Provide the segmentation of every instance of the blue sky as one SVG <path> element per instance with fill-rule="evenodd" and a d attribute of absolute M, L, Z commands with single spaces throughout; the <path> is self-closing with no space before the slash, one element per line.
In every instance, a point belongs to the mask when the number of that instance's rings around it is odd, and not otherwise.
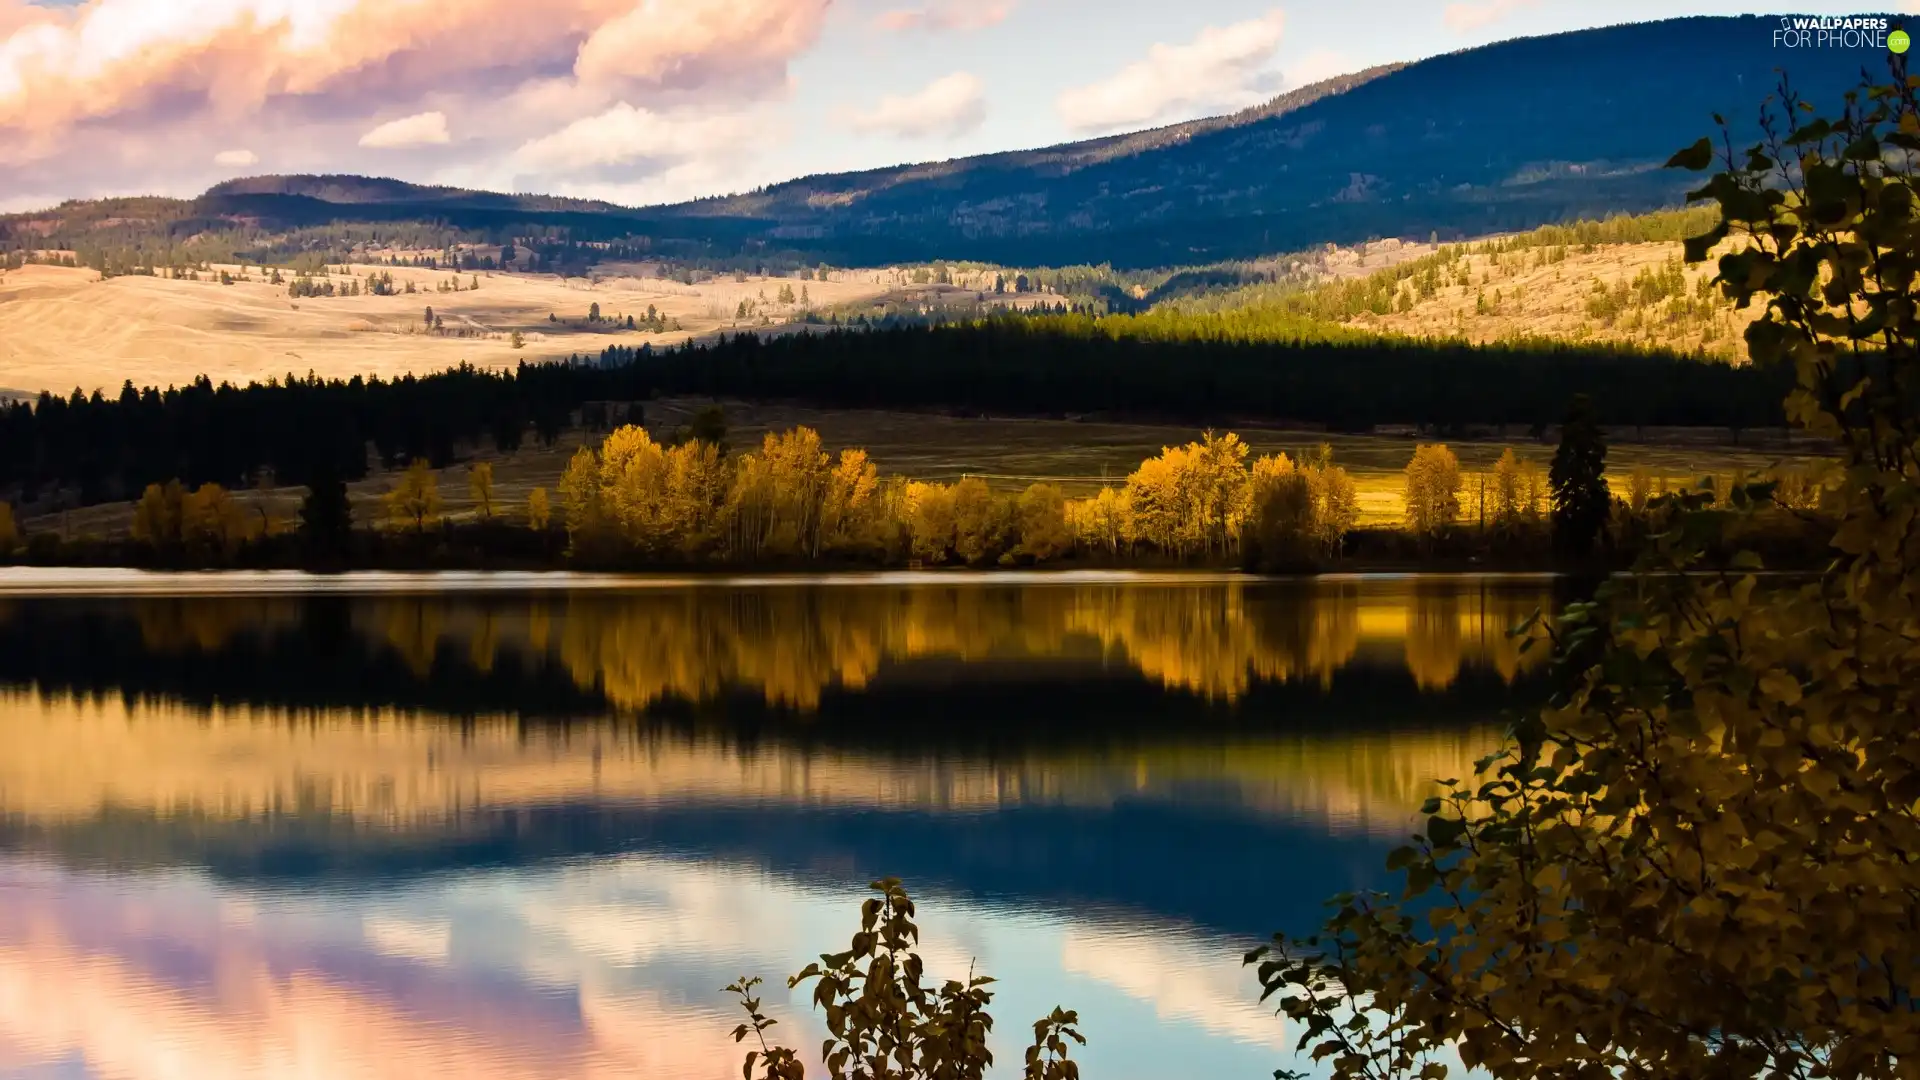
<path fill-rule="evenodd" d="M 0 0 L 0 209 L 19 209 L 78 196 L 133 193 L 191 194 L 225 177 L 270 172 L 356 172 L 467 186 L 595 196 L 635 204 L 725 193 L 799 175 L 1042 145 L 1228 111 L 1320 77 L 1526 35 L 1688 14 L 1753 14 L 1753 4 L 1643 0 L 1385 0 L 1306 4 L 1226 0 L 625 0 Z M 1858 8 L 1813 1 L 1796 13 L 1851 14 Z"/>

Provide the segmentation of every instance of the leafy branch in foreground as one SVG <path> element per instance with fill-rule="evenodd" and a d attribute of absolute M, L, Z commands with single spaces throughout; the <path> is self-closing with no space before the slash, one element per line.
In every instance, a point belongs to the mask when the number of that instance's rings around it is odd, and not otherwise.
<path fill-rule="evenodd" d="M 871 883 L 876 896 L 862 903 L 861 926 L 845 952 L 827 954 L 788 980 L 789 990 L 814 980 L 813 1004 L 824 1014 L 828 1033 L 819 1054 L 829 1077 L 839 1080 L 979 1080 L 994 1060 L 986 1044 L 993 1022 L 988 1010 L 993 979 L 970 972 L 965 982 L 949 980 L 937 990 L 925 986 L 914 904 L 898 879 L 889 878 Z M 724 991 L 736 995 L 750 1019 L 732 1031 L 736 1044 L 755 1037 L 760 1049 L 748 1051 L 741 1071 L 745 1080 L 772 1080 L 802 1080 L 804 1065 L 793 1049 L 768 1044 L 765 1032 L 778 1023 L 761 1012 L 761 1000 L 753 994 L 761 979 L 742 977 Z M 1084 1045 L 1076 1012 L 1057 1008 L 1034 1024 L 1034 1038 L 1024 1057 L 1023 1080 L 1078 1080 L 1078 1065 L 1069 1058 L 1069 1042 Z"/>
<path fill-rule="evenodd" d="M 1843 467 L 1823 482 L 1835 559 L 1815 581 L 1761 583 L 1759 557 L 1709 555 L 1740 518 L 1774 499 L 1772 484 L 1742 488 L 1725 508 L 1696 493 L 1664 499 L 1670 522 L 1632 573 L 1528 636 L 1555 644 L 1566 688 L 1544 711 L 1516 725 L 1507 747 L 1428 805 L 1425 835 L 1393 856 L 1404 891 L 1339 897 L 1323 934 L 1251 953 L 1266 996 L 1305 1031 L 1300 1043 L 1339 1077 L 1445 1077 L 1451 1055 L 1497 1079 L 1920 1077 L 1920 544 L 1920 395 L 1920 231 L 1915 195 L 1920 149 L 1920 85 L 1894 57 L 1892 83 L 1850 93 L 1838 119 L 1823 119 L 1785 88 L 1763 143 L 1738 156 L 1705 140 L 1674 156 L 1673 166 L 1721 169 L 1694 195 L 1717 203 L 1722 223 L 1687 245 L 1693 261 L 1723 248 L 1715 283 L 1737 306 L 1766 305 L 1747 337 L 1755 363 L 1788 366 L 1796 380 L 1786 408 L 1797 426 L 1845 447 Z"/>

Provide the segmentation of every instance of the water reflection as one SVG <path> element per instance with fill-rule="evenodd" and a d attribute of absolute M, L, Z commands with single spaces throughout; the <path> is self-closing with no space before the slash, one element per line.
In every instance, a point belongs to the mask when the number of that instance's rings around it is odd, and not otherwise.
<path fill-rule="evenodd" d="M 1275 928 L 1306 929 L 1326 894 L 1380 883 L 1380 862 L 1438 776 L 1462 776 L 1497 740 L 1499 713 L 1535 693 L 1539 681 L 1503 630 L 1553 599 L 1540 582 L 1402 580 L 1274 584 L 1239 581 L 1031 584 L 712 585 L 443 595 L 15 596 L 0 602 L 0 1075 L 212 1076 L 722 1077 L 739 1073 L 719 986 L 746 971 L 776 978 L 844 939 L 867 879 L 905 876 L 922 896 L 930 968 L 959 975 L 974 960 L 1001 979 L 999 1056 L 1013 1062 L 1022 1023 L 1063 1002 L 1087 1018 L 1089 1077 L 1269 1076 L 1292 1044 L 1236 963 L 1240 951 Z M 775 1001 L 791 1040 L 818 1045 L 811 1017 Z"/>
<path fill-rule="evenodd" d="M 1225 581 L 1180 585 L 1121 585 L 686 588 L 503 597 L 375 596 L 355 600 L 284 597 L 144 597 L 106 601 L 15 601 L 33 617 L 0 623 L 9 650 L 49 651 L 48 626 L 67 631 L 50 645 L 79 648 L 82 636 L 149 660 L 272 651 L 294 641 L 302 652 L 374 652 L 404 681 L 428 681 L 438 668 L 462 667 L 486 677 L 502 666 L 562 671 L 574 689 L 618 710 L 640 711 L 667 701 L 700 702 L 743 690 L 774 706 L 810 712 L 830 690 L 862 691 L 887 668 L 917 661 L 1081 661 L 1127 665 L 1161 687 L 1232 703 L 1259 682 L 1331 684 L 1338 671 L 1366 661 L 1404 671 L 1422 691 L 1449 688 L 1467 666 L 1484 666 L 1511 683 L 1539 653 L 1522 654 L 1506 631 L 1551 598 L 1541 583 L 1484 579 L 1449 583 L 1412 578 L 1283 584 Z M 63 665 L 81 685 L 99 658 L 90 640 L 80 663 L 61 665 L 46 655 L 0 668 L 0 677 L 59 682 Z M 122 641 L 129 618 L 138 631 L 138 642 Z"/>

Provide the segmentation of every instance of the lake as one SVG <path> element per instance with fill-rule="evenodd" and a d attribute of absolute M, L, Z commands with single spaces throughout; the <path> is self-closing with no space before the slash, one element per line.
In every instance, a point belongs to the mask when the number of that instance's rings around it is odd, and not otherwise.
<path fill-rule="evenodd" d="M 1504 716 L 1540 696 L 1544 666 L 1504 631 L 1560 598 L 1550 578 L 1366 576 L 1278 582 L 1228 576 L 887 574 L 824 578 L 662 580 L 558 575 L 190 575 L 0 570 L 0 1074 L 9 1077 L 738 1077 L 742 1052 L 727 1036 L 740 1017 L 719 989 L 744 973 L 765 976 L 775 1033 L 812 1055 L 823 1029 L 783 978 L 848 941 L 869 880 L 898 875 L 916 896 L 930 973 L 995 975 L 996 1075 L 1016 1075 L 1031 1022 L 1058 1004 L 1081 1012 L 1088 1080 L 1265 1077 L 1293 1060 L 1294 1033 L 1262 1005 L 1240 955 L 1276 930 L 1310 931 L 1329 894 L 1390 883 L 1381 866 L 1439 777 L 1461 777 L 1499 741 Z"/>

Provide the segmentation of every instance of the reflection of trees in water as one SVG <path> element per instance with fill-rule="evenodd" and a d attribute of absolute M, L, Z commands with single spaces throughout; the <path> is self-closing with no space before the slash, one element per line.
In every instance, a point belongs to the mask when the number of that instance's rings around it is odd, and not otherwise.
<path fill-rule="evenodd" d="M 872 750 L 773 740 L 744 745 L 721 736 L 671 737 L 610 718 L 533 731 L 509 717 L 476 717 L 452 726 L 433 716 L 378 709 L 311 712 L 27 693 L 0 696 L 0 816 L 46 825 L 89 821 L 112 811 L 179 821 L 265 821 L 291 817 L 337 818 L 406 830 L 457 830 L 501 811 L 593 804 L 695 808 L 790 806 L 962 813 L 1050 806 L 1093 809 L 1148 803 L 1247 811 L 1278 819 L 1316 821 L 1342 833 L 1401 834 L 1435 779 L 1469 775 L 1472 761 L 1498 744 L 1498 731 L 1483 725 L 1448 729 L 1371 727 L 1224 734 L 1094 732 L 1068 743 L 1014 745 L 988 753 Z"/>
<path fill-rule="evenodd" d="M 300 616 L 300 601 L 286 598 L 220 598 L 170 597 L 129 600 L 145 646 L 155 653 L 169 654 L 193 651 L 212 653 L 224 649 L 235 636 L 245 633 L 262 634 L 293 625 Z"/>
<path fill-rule="evenodd" d="M 1118 660 L 1168 689 L 1234 702 L 1259 682 L 1329 685 L 1361 653 L 1384 658 L 1379 646 L 1394 646 L 1417 688 L 1432 693 L 1450 688 L 1469 664 L 1490 668 L 1510 683 L 1546 654 L 1540 649 L 1523 656 L 1505 631 L 1552 600 L 1547 587 L 1414 580 L 1269 584 L 1222 582 L 1191 585 L 702 587 L 578 593 L 557 597 L 391 596 L 352 601 L 347 620 L 359 638 L 390 651 L 416 680 L 429 681 L 439 663 L 461 663 L 485 677 L 510 653 L 523 670 L 554 665 L 575 685 L 623 710 L 640 710 L 665 700 L 708 701 L 730 691 L 748 691 L 779 707 L 812 711 L 829 688 L 866 688 L 887 663 L 931 659 Z M 217 652 L 237 635 L 287 631 L 302 625 L 299 599 L 183 598 L 129 601 L 146 648 L 156 653 Z"/>
<path fill-rule="evenodd" d="M 1505 630 L 1548 601 L 1544 592 L 1427 587 L 1385 593 L 1349 582 L 1305 589 L 1271 589 L 1234 583 L 1200 586 L 1119 586 L 1006 588 L 807 589 L 680 593 L 663 596 L 577 596 L 561 615 L 560 656 L 580 686 L 600 688 L 619 707 L 640 708 L 664 698 L 707 699 L 729 687 L 748 687 L 775 704 L 812 709 L 826 688 L 866 686 L 886 662 L 933 658 L 1063 658 L 1088 655 L 1088 648 L 1122 660 L 1165 687 L 1228 700 L 1238 699 L 1255 681 L 1331 683 L 1334 674 L 1354 660 L 1363 635 L 1363 608 L 1388 608 L 1403 640 L 1404 661 L 1422 690 L 1445 690 L 1468 662 L 1490 666 L 1510 683 L 1539 653 L 1523 658 Z"/>
<path fill-rule="evenodd" d="M 1445 689 L 1457 676 L 1463 659 L 1464 645 L 1461 630 L 1460 596 L 1450 591 L 1425 593 L 1416 592 L 1410 601 L 1405 642 L 1405 663 L 1417 686 L 1423 690 L 1434 691 Z"/>
<path fill-rule="evenodd" d="M 737 593 L 700 590 L 643 596 L 582 595 L 570 601 L 559 619 L 558 656 L 579 686 L 598 688 L 617 708 L 638 709 L 665 698 L 705 701 L 734 686 L 759 691 L 770 703 L 804 709 L 816 707 L 822 690 L 834 684 L 857 689 L 878 670 L 886 628 L 885 612 L 864 589 L 847 598 L 815 590 L 774 589 Z"/>

